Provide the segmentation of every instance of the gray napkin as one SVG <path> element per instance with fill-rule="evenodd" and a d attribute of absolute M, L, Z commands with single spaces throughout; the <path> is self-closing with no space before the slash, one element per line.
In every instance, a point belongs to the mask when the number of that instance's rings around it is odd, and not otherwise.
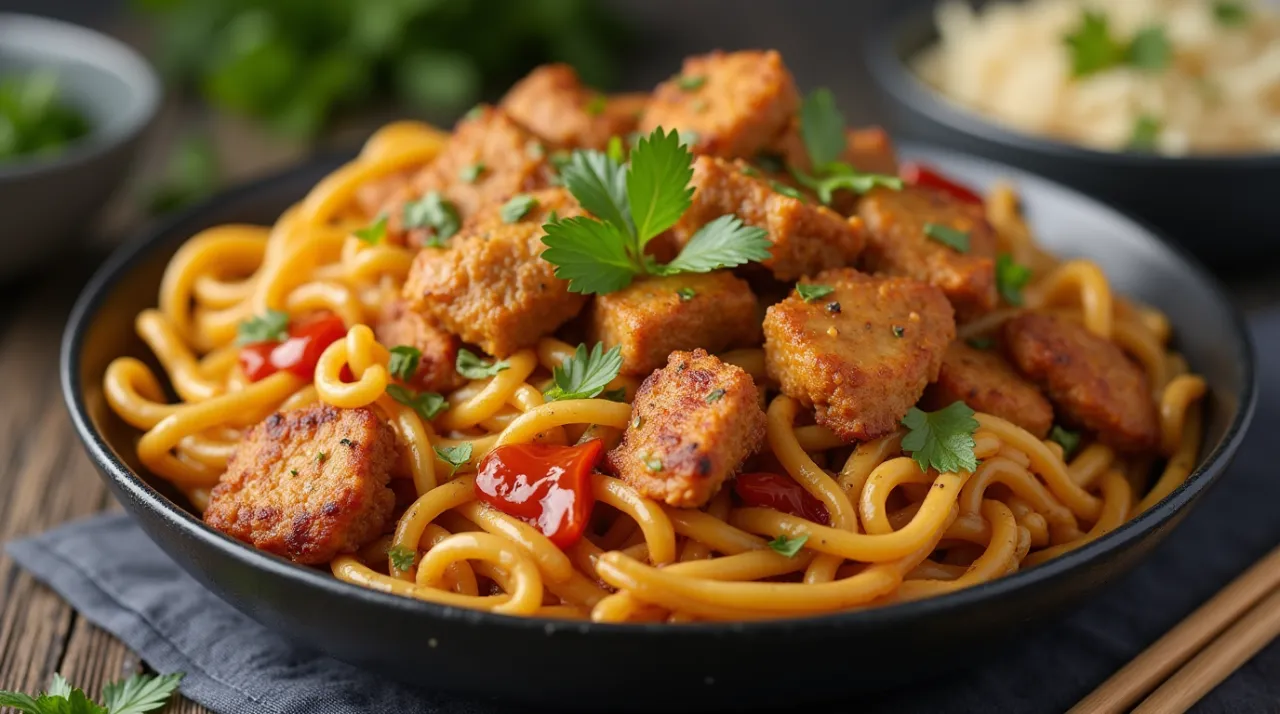
<path fill-rule="evenodd" d="M 125 515 L 111 515 L 81 521 L 7 546 L 15 560 L 66 598 L 84 616 L 122 639 L 157 671 L 187 671 L 181 690 L 186 696 L 222 714 L 392 712 L 403 714 L 494 714 L 519 710 L 494 704 L 463 701 L 402 685 L 294 646 L 210 594 L 163 554 Z M 864 714 L 912 712 L 1062 712 L 1280 541 L 1280 476 L 1276 470 L 1272 435 L 1280 428 L 1280 367 L 1263 375 L 1259 407 L 1252 429 L 1231 470 L 1177 530 L 1140 567 L 1069 616 L 1018 641 L 993 660 L 974 668 L 902 690 L 799 709 L 808 712 L 854 707 Z M 1194 710 L 1201 713 L 1280 712 L 1280 645 L 1273 644 L 1206 697 Z M 1260 356 L 1280 353 L 1280 312 L 1256 319 L 1253 326 Z"/>

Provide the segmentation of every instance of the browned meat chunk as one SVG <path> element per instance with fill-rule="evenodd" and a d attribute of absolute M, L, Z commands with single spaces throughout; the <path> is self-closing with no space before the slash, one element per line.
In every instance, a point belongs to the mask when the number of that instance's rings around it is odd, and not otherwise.
<path fill-rule="evenodd" d="M 538 67 L 508 91 L 500 105 L 512 118 L 553 146 L 563 148 L 586 148 L 603 149 L 612 136 L 624 137 L 635 129 L 643 105 L 627 94 L 614 100 L 583 86 L 575 70 L 567 64 L 550 64 Z"/>
<path fill-rule="evenodd" d="M 436 392 L 447 393 L 463 385 L 467 380 L 457 373 L 455 366 L 460 342 L 459 338 L 431 324 L 425 316 L 408 308 L 403 300 L 395 300 L 387 305 L 375 326 L 376 337 L 385 347 L 407 346 L 415 348 L 421 352 L 420 363 L 411 383 L 419 389 Z"/>
<path fill-rule="evenodd" d="M 799 102 L 793 79 L 776 51 L 743 51 L 730 53 L 719 52 L 686 58 L 681 74 L 659 85 L 639 123 L 639 130 L 647 134 L 657 127 L 695 133 L 696 139 L 692 144 L 694 152 L 728 158 L 750 158 L 767 146 L 784 131 L 798 107 Z"/>
<path fill-rule="evenodd" d="M 937 380 L 926 389 L 922 406 L 930 410 L 943 408 L 957 401 L 963 401 L 974 410 L 994 415 L 1020 426 L 1042 440 L 1048 434 L 1053 422 L 1052 406 L 1036 386 L 1026 381 L 995 350 L 978 350 L 958 341 L 948 346 Z"/>
<path fill-rule="evenodd" d="M 747 284 L 726 270 L 705 274 L 683 274 L 639 280 L 622 290 L 596 298 L 590 313 L 589 342 L 602 341 L 606 347 L 621 345 L 624 374 L 645 375 L 665 365 L 670 352 L 701 347 L 714 352 L 731 348 L 759 344 L 761 336 L 757 300 Z"/>
<path fill-rule="evenodd" d="M 744 460 L 760 448 L 765 436 L 765 415 L 759 406 L 759 393 L 750 375 L 737 366 L 726 364 L 700 348 L 690 352 L 673 352 L 666 367 L 651 374 L 640 386 L 633 401 L 633 417 L 620 445 L 608 454 L 610 465 L 625 481 L 646 496 L 676 507 L 698 507 L 706 503 L 741 465 Z"/>
<path fill-rule="evenodd" d="M 825 272 L 801 282 L 809 291 L 830 288 L 830 292 L 807 302 L 797 291 L 768 309 L 764 322 L 766 368 L 785 394 L 815 409 L 815 420 L 848 441 L 874 439 L 892 432 L 910 407 L 919 400 L 927 384 L 936 378 L 947 346 L 955 336 L 953 309 L 938 288 L 909 278 L 866 276 L 850 268 Z"/>
<path fill-rule="evenodd" d="M 1095 433 L 1100 441 L 1122 451 L 1139 452 L 1155 448 L 1159 440 L 1159 422 L 1151 388 L 1146 374 L 1113 343 L 1091 333 L 1084 327 L 1070 320 L 1050 315 L 1025 313 L 1006 322 L 1002 329 L 1004 347 L 1015 366 L 1026 376 L 1044 387 L 1063 421 Z"/>
<path fill-rule="evenodd" d="M 325 563 L 339 554 L 354 552 L 380 535 L 392 514 L 395 497 L 388 485 L 391 471 L 398 460 L 393 429 L 368 408 L 348 409 L 321 405 L 274 414 L 252 428 L 243 438 L 211 496 L 204 518 L 210 526 L 255 547 L 306 564 Z"/>
<path fill-rule="evenodd" d="M 721 159 L 699 155 L 694 162 L 692 183 L 695 189 L 691 207 L 673 227 L 672 236 L 678 245 L 685 245 L 702 226 L 725 214 L 737 214 L 746 224 L 766 229 L 773 244 L 772 257 L 762 263 L 779 279 L 791 280 L 826 269 L 849 266 L 863 249 L 865 237 L 858 219 L 847 219 L 821 205 L 780 193 L 763 178 L 744 173 L 741 167 Z"/>
<path fill-rule="evenodd" d="M 944 291 L 962 320 L 969 319 L 995 307 L 997 298 L 994 271 L 996 237 L 980 206 L 968 204 L 941 192 L 925 188 L 905 187 L 901 192 L 877 187 L 859 202 L 858 211 L 868 230 L 868 240 L 862 259 L 868 270 L 909 277 L 932 283 Z M 968 234 L 968 250 L 962 252 L 929 234 L 941 232 L 939 227 Z"/>
<path fill-rule="evenodd" d="M 510 224 L 498 217 L 498 207 L 491 206 L 474 217 L 446 248 L 425 248 L 416 256 L 403 289 L 409 308 L 422 313 L 455 335 L 497 357 L 505 357 L 551 333 L 578 313 L 587 300 L 584 295 L 568 292 L 568 283 L 554 276 L 554 266 L 540 257 L 544 249 L 542 224 L 551 210 L 561 210 L 559 216 L 580 215 L 581 211 L 561 188 L 531 194 L 536 203 L 522 219 Z"/>

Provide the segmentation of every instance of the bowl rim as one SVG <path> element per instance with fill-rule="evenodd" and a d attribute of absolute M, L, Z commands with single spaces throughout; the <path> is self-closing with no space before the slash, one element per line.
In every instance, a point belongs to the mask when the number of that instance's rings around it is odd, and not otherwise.
<path fill-rule="evenodd" d="M 407 616 L 451 620 L 508 631 L 573 632 L 603 636 L 720 637 L 804 632 L 809 634 L 868 626 L 892 626 L 923 618 L 957 613 L 988 600 L 997 600 L 1086 569 L 1089 563 L 1160 528 L 1219 478 L 1242 441 L 1258 400 L 1254 345 L 1244 318 L 1219 285 L 1196 260 L 1145 224 L 1078 191 L 1032 173 L 962 153 L 908 142 L 903 153 L 927 153 L 997 166 L 1013 180 L 1039 182 L 1108 214 L 1109 219 L 1125 222 L 1149 240 L 1158 243 L 1202 282 L 1229 316 L 1240 358 L 1241 386 L 1237 395 L 1238 408 L 1218 444 L 1178 488 L 1147 510 L 1102 537 L 1036 567 L 952 593 L 881 607 L 786 619 L 743 622 L 699 622 L 673 626 L 667 623 L 614 624 L 513 616 L 447 606 L 371 590 L 335 578 L 326 571 L 296 564 L 225 536 L 159 492 L 114 455 L 110 446 L 91 421 L 79 377 L 85 333 L 105 300 L 138 264 L 192 233 L 173 234 L 189 223 L 199 223 L 205 213 L 233 204 L 278 184 L 334 168 L 355 154 L 328 154 L 223 192 L 143 230 L 104 262 L 84 287 L 71 312 L 62 336 L 59 371 L 63 396 L 77 434 L 98 470 L 132 501 L 164 520 L 172 535 L 194 540 L 251 569 L 307 587 L 318 588 L 333 597 L 354 598 L 367 606 L 385 608 Z"/>
<path fill-rule="evenodd" d="M 1164 155 L 1153 153 L 1100 150 L 1050 137 L 1036 135 L 1013 128 L 953 100 L 928 84 L 909 68 L 899 49 L 908 32 L 927 26 L 936 38 L 937 30 L 933 12 L 938 0 L 923 3 L 897 3 L 881 13 L 876 21 L 869 24 L 863 38 L 864 56 L 869 72 L 881 90 L 903 105 L 922 113 L 951 131 L 1021 151 L 1044 154 L 1060 160 L 1073 160 L 1099 165 L 1168 170 L 1172 166 L 1194 170 L 1280 169 L 1280 150 L 1265 153 Z"/>
<path fill-rule="evenodd" d="M 68 145 L 66 149 L 53 156 L 32 158 L 24 157 L 0 164 L 0 181 L 19 180 L 91 162 L 140 135 L 159 113 L 163 94 L 162 84 L 154 68 L 134 49 L 123 42 L 104 33 L 81 25 L 38 15 L 0 12 L 0 26 L 21 31 L 26 40 L 33 35 L 49 40 L 43 45 L 44 55 L 76 60 L 91 67 L 93 71 L 117 77 L 131 88 L 136 95 L 127 105 L 125 115 L 120 121 L 98 122 L 91 126 L 88 134 Z M 23 56 L 27 53 L 18 49 L 14 55 Z"/>

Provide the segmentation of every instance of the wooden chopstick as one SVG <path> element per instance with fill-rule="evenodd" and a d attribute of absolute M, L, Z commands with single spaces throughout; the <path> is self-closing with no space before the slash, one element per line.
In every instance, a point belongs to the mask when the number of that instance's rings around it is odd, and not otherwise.
<path fill-rule="evenodd" d="M 1257 602 L 1280 587 L 1280 547 L 1277 547 L 1241 575 L 1072 708 L 1067 714 L 1121 714 L 1199 652 L 1216 636 L 1242 617 Z M 1231 667 L 1237 667 L 1249 658 L 1245 658 Z M 1256 652 L 1265 642 L 1248 653 Z"/>

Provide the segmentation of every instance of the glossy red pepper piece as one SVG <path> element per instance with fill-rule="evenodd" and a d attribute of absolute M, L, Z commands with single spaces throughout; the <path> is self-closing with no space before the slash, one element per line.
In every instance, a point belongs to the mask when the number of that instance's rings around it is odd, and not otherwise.
<path fill-rule="evenodd" d="M 248 344 L 241 349 L 239 356 L 239 364 L 246 377 L 252 381 L 258 381 L 282 370 L 287 370 L 305 379 L 313 379 L 317 362 L 325 348 L 346 335 L 347 329 L 340 317 L 326 313 L 316 319 L 290 325 L 288 338 L 279 342 L 271 341 Z"/>
<path fill-rule="evenodd" d="M 826 506 L 790 477 L 772 473 L 758 472 L 738 475 L 734 482 L 734 492 L 743 503 L 749 506 L 769 508 L 794 515 L 820 524 L 829 525 L 830 521 Z"/>
<path fill-rule="evenodd" d="M 967 187 L 945 176 L 929 166 L 914 162 L 906 162 L 900 168 L 900 177 L 909 185 L 931 188 L 943 191 L 962 201 L 981 205 L 985 202 L 978 193 Z"/>
<path fill-rule="evenodd" d="M 581 538 L 589 522 L 594 500 L 591 475 L 603 452 L 603 444 L 598 438 L 576 446 L 564 446 L 548 444 L 510 444 L 493 449 L 480 463 L 475 483 L 477 497 L 490 506 L 532 525 L 559 547 L 564 548 L 574 544 Z"/>

